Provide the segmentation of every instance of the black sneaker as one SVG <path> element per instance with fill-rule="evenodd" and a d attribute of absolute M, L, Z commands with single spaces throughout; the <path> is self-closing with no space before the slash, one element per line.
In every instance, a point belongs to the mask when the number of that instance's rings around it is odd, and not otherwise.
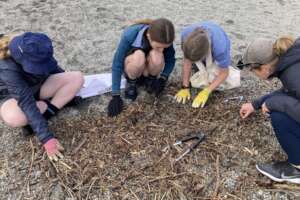
<path fill-rule="evenodd" d="M 21 128 L 21 132 L 22 136 L 27 137 L 34 135 L 34 132 L 30 125 L 27 125 Z"/>
<path fill-rule="evenodd" d="M 145 84 L 144 82 L 145 86 L 145 90 L 150 94 L 153 93 L 153 88 L 155 80 L 156 82 L 157 77 L 155 76 L 150 75 L 147 77 L 145 77 Z"/>
<path fill-rule="evenodd" d="M 83 98 L 79 96 L 75 96 L 71 101 L 67 103 L 64 107 L 71 107 L 80 105 L 84 100 Z"/>
<path fill-rule="evenodd" d="M 300 170 L 296 168 L 286 161 L 282 162 L 277 162 L 270 164 L 257 164 L 256 167 L 258 171 L 267 176 L 271 179 L 277 182 L 282 182 L 286 181 L 287 182 L 296 183 L 300 184 Z"/>
<path fill-rule="evenodd" d="M 137 91 L 136 80 L 131 80 L 129 79 L 128 78 L 126 87 L 125 92 L 125 98 L 130 99 L 133 101 L 135 101 L 135 98 L 136 100 L 138 94 Z"/>
<path fill-rule="evenodd" d="M 145 85 L 146 77 L 142 75 L 138 78 L 137 79 L 136 83 L 137 87 L 141 87 Z"/>

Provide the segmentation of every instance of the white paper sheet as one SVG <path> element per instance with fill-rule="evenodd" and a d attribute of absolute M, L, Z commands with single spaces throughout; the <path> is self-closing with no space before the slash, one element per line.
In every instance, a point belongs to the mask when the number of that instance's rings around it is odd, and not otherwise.
<path fill-rule="evenodd" d="M 84 80 L 85 80 L 84 84 L 82 88 L 77 94 L 76 96 L 79 96 L 83 98 L 86 98 L 99 95 L 110 92 L 112 89 L 112 74 L 110 73 L 103 73 L 105 74 L 100 74 L 88 75 L 84 76 Z M 125 88 L 126 81 L 123 77 L 121 80 L 121 89 Z"/>

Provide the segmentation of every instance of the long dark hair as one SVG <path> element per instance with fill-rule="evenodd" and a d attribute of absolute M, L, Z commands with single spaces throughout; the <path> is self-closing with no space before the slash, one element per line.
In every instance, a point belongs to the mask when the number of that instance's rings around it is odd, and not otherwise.
<path fill-rule="evenodd" d="M 175 38 L 175 31 L 173 23 L 170 20 L 163 18 L 153 20 L 149 19 L 136 20 L 134 24 L 145 24 L 149 25 L 148 33 L 149 33 L 151 40 L 153 40 L 153 41 L 165 44 L 169 44 L 173 42 Z"/>

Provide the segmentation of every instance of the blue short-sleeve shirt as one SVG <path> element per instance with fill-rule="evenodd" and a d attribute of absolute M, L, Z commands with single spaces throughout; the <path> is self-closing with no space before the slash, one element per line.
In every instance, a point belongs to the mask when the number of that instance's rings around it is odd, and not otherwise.
<path fill-rule="evenodd" d="M 229 37 L 227 35 L 223 29 L 218 25 L 212 22 L 206 21 L 204 22 L 198 23 L 190 25 L 184 28 L 181 33 L 181 40 L 183 41 L 187 38 L 189 34 L 195 30 L 197 28 L 201 28 L 206 29 L 208 33 L 210 38 L 212 54 L 213 60 L 217 63 L 220 68 L 228 68 L 231 64 L 231 56 L 230 51 L 231 45 Z"/>

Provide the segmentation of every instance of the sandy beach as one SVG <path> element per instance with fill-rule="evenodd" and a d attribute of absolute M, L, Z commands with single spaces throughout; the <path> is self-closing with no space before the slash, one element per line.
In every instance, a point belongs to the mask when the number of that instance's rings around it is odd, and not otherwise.
<path fill-rule="evenodd" d="M 277 155 L 284 159 L 284 154 L 277 143 L 268 120 L 261 119 L 260 115 L 255 118 L 264 122 L 257 131 L 267 133 L 259 142 L 258 133 L 250 130 L 256 125 L 249 122 L 249 134 L 253 140 L 235 139 L 222 143 L 231 146 L 236 146 L 240 149 L 251 143 L 250 147 L 238 154 L 232 148 L 228 154 L 230 159 L 238 161 L 240 155 L 243 161 L 234 164 L 236 168 L 221 164 L 220 171 L 225 173 L 209 181 L 209 175 L 215 176 L 217 172 L 215 165 L 218 158 L 222 164 L 226 157 L 221 147 L 206 155 L 208 160 L 199 165 L 195 165 L 194 158 L 189 158 L 177 168 L 166 163 L 151 171 L 149 185 L 136 185 L 144 179 L 136 181 L 129 178 L 119 178 L 129 173 L 131 164 L 121 167 L 117 163 L 121 161 L 126 163 L 126 155 L 131 154 L 132 162 L 136 162 L 134 152 L 148 152 L 149 148 L 126 147 L 115 138 L 111 141 L 105 136 L 90 137 L 80 146 L 84 134 L 105 134 L 113 134 L 124 133 L 117 126 L 131 126 L 127 130 L 132 132 L 121 136 L 127 136 L 135 141 L 135 136 L 140 136 L 139 144 L 143 138 L 140 132 L 142 128 L 133 123 L 130 114 L 138 112 L 143 119 L 145 111 L 134 110 L 143 106 L 151 112 L 149 104 L 143 102 L 147 95 L 142 93 L 136 103 L 128 107 L 127 113 L 114 120 L 106 118 L 106 108 L 110 95 L 92 98 L 78 108 L 67 108 L 50 122 L 50 128 L 53 129 L 67 149 L 65 163 L 61 165 L 62 170 L 55 171 L 48 161 L 39 144 L 35 138 L 22 138 L 19 129 L 11 129 L 0 122 L 0 199 L 31 199 L 142 199 L 277 199 L 283 200 L 300 198 L 300 186 L 275 185 L 255 171 L 255 161 L 270 161 Z M 272 0 L 268 1 L 256 0 L 247 1 L 229 0 L 218 1 L 214 0 L 191 0 L 187 1 L 173 0 L 164 1 L 160 0 L 145 1 L 135 0 L 76 0 L 70 1 L 48 0 L 0 0 L 0 33 L 8 33 L 12 31 L 22 31 L 45 32 L 53 39 L 56 57 L 61 67 L 67 70 L 78 70 L 88 74 L 107 72 L 111 71 L 111 61 L 123 29 L 136 19 L 166 17 L 174 22 L 176 30 L 176 66 L 170 82 L 170 88 L 156 113 L 164 112 L 169 109 L 175 112 L 161 117 L 165 122 L 174 123 L 167 117 L 176 116 L 181 124 L 178 109 L 189 112 L 188 116 L 199 117 L 200 121 L 207 121 L 203 114 L 192 111 L 190 107 L 175 106 L 172 98 L 179 86 L 182 56 L 180 48 L 180 31 L 184 26 L 205 20 L 213 21 L 221 25 L 228 34 L 232 43 L 232 60 L 234 64 L 245 49 L 248 42 L 257 37 L 276 38 L 281 35 L 291 35 L 297 37 L 300 31 L 300 0 Z M 243 73 L 242 88 L 225 94 L 216 94 L 215 104 L 230 96 L 244 95 L 246 101 L 278 87 L 277 82 L 267 85 L 251 75 Z M 195 166 L 210 166 L 207 172 L 200 170 L 199 178 L 195 181 L 189 173 L 185 181 L 182 176 Z M 120 148 L 120 155 L 124 155 L 123 160 L 118 157 L 115 166 L 113 157 L 105 158 L 116 150 L 93 147 L 97 144 Z M 235 120 L 227 122 L 234 127 L 224 132 L 234 137 L 235 131 L 244 123 L 237 123 L 237 113 L 229 113 Z M 226 107 L 208 107 L 214 112 L 223 112 L 222 108 L 237 111 L 239 105 L 233 103 Z M 142 161 L 157 163 L 161 157 L 151 151 L 154 155 L 148 159 L 142 156 Z M 83 163 L 83 157 L 74 155 L 75 150 L 79 154 L 97 152 Z M 169 128 L 173 132 L 167 137 L 172 141 L 180 130 Z M 91 166 L 96 171 L 86 176 L 85 166 Z M 140 170 L 148 171 L 148 166 L 132 165 Z M 120 179 L 126 182 L 119 185 L 111 181 Z M 150 147 L 162 148 L 163 143 L 158 143 Z M 194 182 L 194 190 L 184 185 Z M 221 115 L 216 114 L 219 118 L 217 122 L 225 121 Z M 192 130 L 196 129 L 196 122 L 191 122 Z M 77 130 L 81 133 L 73 138 L 71 133 L 75 134 Z M 167 170 L 177 172 L 177 175 L 169 174 Z M 86 127 L 77 125 L 86 121 Z M 163 140 L 163 136 L 157 134 L 157 138 Z M 194 156 L 204 155 L 198 151 Z M 139 172 L 131 176 L 142 176 Z M 208 130 L 212 127 L 208 125 L 204 129 Z M 270 153 L 264 151 L 267 146 Z M 153 124 L 160 124 L 155 119 Z M 254 183 L 247 185 L 250 180 Z M 235 144 L 238 140 L 242 143 Z M 75 149 L 79 145 L 80 150 Z M 210 118 L 210 122 L 215 120 Z"/>

